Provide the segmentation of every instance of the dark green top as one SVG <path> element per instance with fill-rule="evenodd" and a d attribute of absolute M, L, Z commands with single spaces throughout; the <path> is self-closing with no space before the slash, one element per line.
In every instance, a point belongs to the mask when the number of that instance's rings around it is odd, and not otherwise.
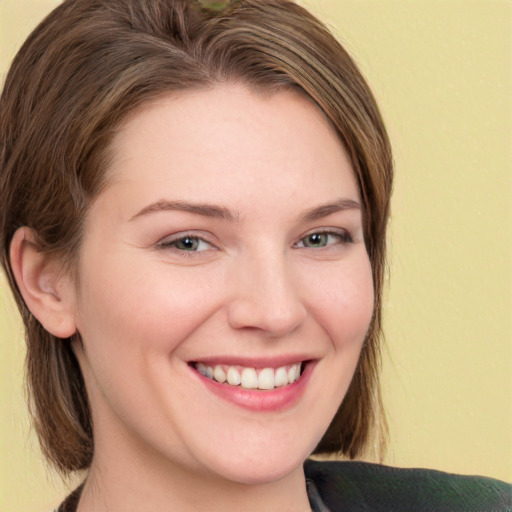
<path fill-rule="evenodd" d="M 403 469 L 368 463 L 347 461 L 318 462 L 309 460 L 304 463 L 308 495 L 313 512 L 512 512 L 512 486 L 504 482 L 487 477 L 454 475 L 438 471 L 421 469 Z M 58 512 L 76 512 L 82 486 L 79 486 L 59 508 Z"/>
<path fill-rule="evenodd" d="M 403 469 L 374 464 L 350 461 L 317 462 L 308 460 L 305 464 L 306 479 L 311 507 L 314 512 L 512 512 L 512 485 L 492 478 L 456 475 L 433 470 L 419 469 Z"/>

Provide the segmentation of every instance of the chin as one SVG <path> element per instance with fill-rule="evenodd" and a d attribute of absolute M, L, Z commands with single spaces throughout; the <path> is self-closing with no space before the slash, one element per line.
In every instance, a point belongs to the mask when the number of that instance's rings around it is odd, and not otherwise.
<path fill-rule="evenodd" d="M 246 485 L 259 485 L 266 484 L 278 481 L 288 476 L 298 470 L 302 471 L 302 465 L 309 455 L 312 449 L 303 447 L 294 451 L 287 449 L 282 449 L 283 445 L 286 445 L 286 440 L 279 442 L 279 447 L 271 448 L 267 448 L 261 447 L 253 453 L 240 453 L 236 456 L 227 457 L 220 460 L 216 457 L 211 461 L 203 460 L 204 465 L 209 466 L 209 470 L 230 481 Z"/>
<path fill-rule="evenodd" d="M 278 481 L 288 476 L 300 468 L 302 471 L 302 465 L 304 461 L 302 460 L 288 461 L 278 464 L 262 464 L 247 462 L 240 464 L 236 464 L 222 472 L 224 477 L 229 480 L 240 484 L 253 486 L 267 484 Z"/>

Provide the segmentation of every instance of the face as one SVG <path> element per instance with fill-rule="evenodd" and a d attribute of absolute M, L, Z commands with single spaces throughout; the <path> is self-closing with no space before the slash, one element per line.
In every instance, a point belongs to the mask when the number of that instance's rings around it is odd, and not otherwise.
<path fill-rule="evenodd" d="M 274 481 L 300 468 L 329 425 L 350 383 L 372 314 L 373 296 L 371 268 L 364 244 L 359 192 L 351 166 L 339 139 L 322 113 L 308 100 L 291 91 L 264 96 L 238 85 L 226 85 L 210 90 L 190 91 L 157 101 L 143 108 L 122 127 L 114 142 L 115 157 L 109 170 L 110 184 L 94 202 L 87 217 L 74 311 L 75 323 L 83 339 L 83 348 L 76 347 L 91 402 L 95 433 L 96 458 L 113 454 L 119 463 L 137 457 L 147 464 L 157 464 L 243 483 Z"/>

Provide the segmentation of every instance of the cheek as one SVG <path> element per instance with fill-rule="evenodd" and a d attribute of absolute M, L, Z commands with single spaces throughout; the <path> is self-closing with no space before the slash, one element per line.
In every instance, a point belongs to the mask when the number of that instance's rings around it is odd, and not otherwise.
<path fill-rule="evenodd" d="M 135 265 L 118 257 L 114 265 L 105 260 L 82 290 L 79 306 L 80 316 L 78 328 L 82 336 L 84 349 L 80 356 L 80 361 L 94 413 L 103 426 L 117 424 L 111 413 L 112 409 L 126 423 L 132 425 L 136 430 L 143 429 L 143 424 L 131 412 L 143 407 L 147 410 L 146 424 L 159 424 L 162 420 L 160 412 L 173 410 L 168 406 L 166 393 L 157 393 L 159 389 L 174 389 L 173 377 L 181 371 L 176 358 L 169 356 L 177 351 L 181 344 L 216 311 L 217 297 L 213 291 L 215 285 L 198 272 L 183 273 L 165 265 Z M 175 397 L 185 390 L 175 390 Z M 84 276 L 90 275 L 84 270 Z"/>
<path fill-rule="evenodd" d="M 92 341 L 101 339 L 101 345 L 124 350 L 132 350 L 138 347 L 146 350 L 171 351 L 217 309 L 218 287 L 212 281 L 212 276 L 195 268 L 188 272 L 161 264 L 155 265 L 146 264 L 135 268 L 133 261 L 117 258 L 115 264 L 110 265 L 104 260 L 101 268 L 94 273 L 94 279 L 86 280 L 79 305 L 80 317 L 78 321 L 80 331 L 85 339 Z"/>
<path fill-rule="evenodd" d="M 353 348 L 359 350 L 362 345 L 372 317 L 374 304 L 374 295 L 371 265 L 366 256 L 346 262 L 337 269 L 326 269 L 325 274 L 317 273 L 315 281 L 311 286 L 314 290 L 314 294 L 311 294 L 310 309 L 320 325 L 326 330 L 336 350 L 341 350 Z"/>

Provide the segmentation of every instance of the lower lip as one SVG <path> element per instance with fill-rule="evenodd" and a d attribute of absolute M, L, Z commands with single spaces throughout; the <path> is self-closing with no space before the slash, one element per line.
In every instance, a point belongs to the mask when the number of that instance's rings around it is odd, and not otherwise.
<path fill-rule="evenodd" d="M 206 387 L 210 391 L 217 396 L 236 405 L 250 410 L 263 412 L 266 411 L 276 411 L 288 409 L 297 403 L 303 394 L 313 371 L 315 363 L 310 361 L 305 364 L 301 377 L 294 383 L 286 386 L 275 388 L 272 390 L 262 390 L 246 389 L 239 386 L 233 386 L 226 384 L 222 384 L 212 379 L 205 377 L 192 367 L 190 367 L 194 373 Z"/>

